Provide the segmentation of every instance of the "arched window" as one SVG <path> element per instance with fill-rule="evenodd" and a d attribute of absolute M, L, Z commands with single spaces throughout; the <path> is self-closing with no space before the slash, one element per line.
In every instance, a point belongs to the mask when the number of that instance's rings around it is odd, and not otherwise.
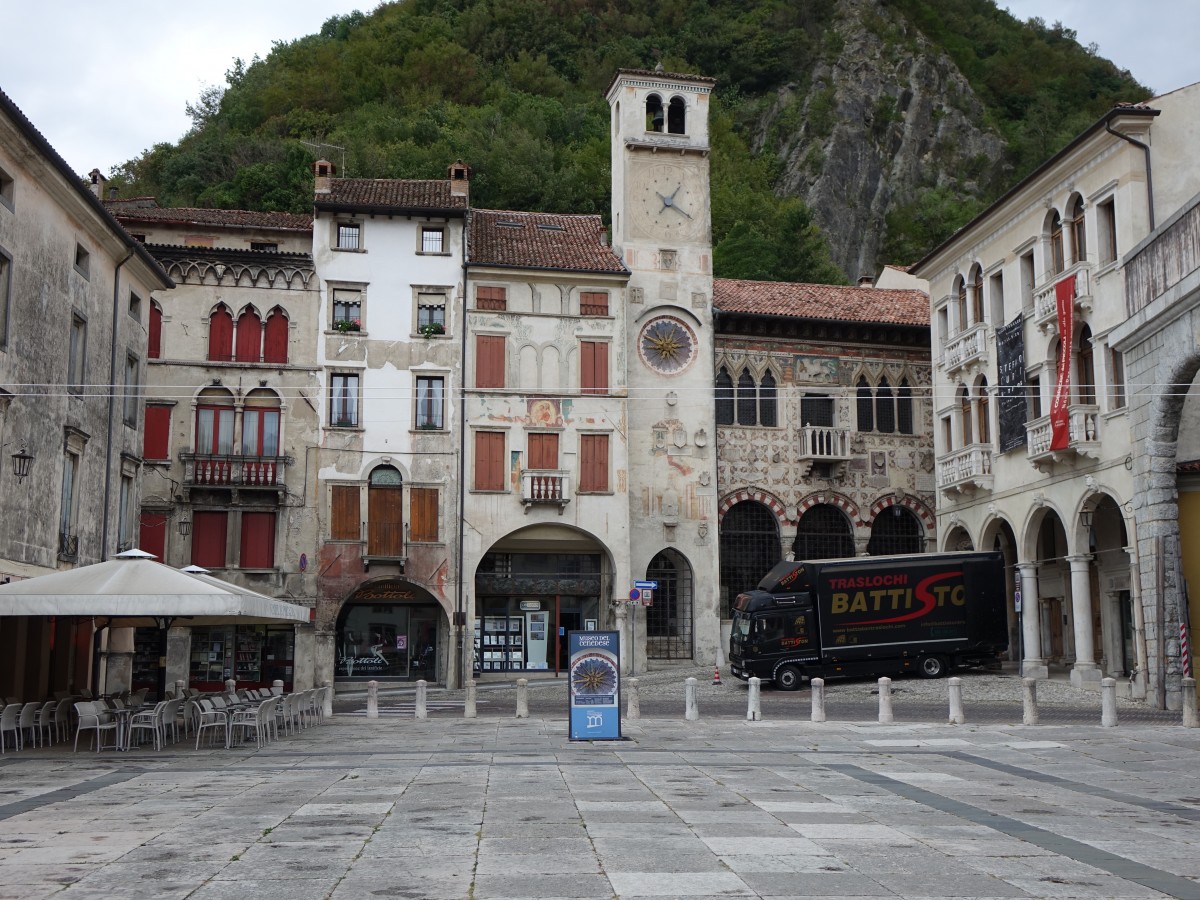
<path fill-rule="evenodd" d="M 404 554 L 402 502 L 403 494 L 403 480 L 400 472 L 395 467 L 383 465 L 371 470 L 368 483 L 368 539 L 367 556 L 378 558 L 402 558 Z"/>
<path fill-rule="evenodd" d="M 262 345 L 263 331 L 261 319 L 253 307 L 247 307 L 241 314 L 237 321 L 236 344 L 236 361 L 258 363 L 262 358 Z"/>
<path fill-rule="evenodd" d="M 874 430 L 874 416 L 873 407 L 874 403 L 871 388 L 864 376 L 860 376 L 856 388 L 857 429 L 861 432 L 869 432 Z"/>
<path fill-rule="evenodd" d="M 988 384 L 986 378 L 982 378 L 977 388 L 977 398 L 978 443 L 990 444 L 990 414 Z"/>
<path fill-rule="evenodd" d="M 163 313 L 162 308 L 157 302 L 152 300 L 150 306 L 148 333 L 148 358 L 153 359 L 161 358 L 161 334 Z"/>
<path fill-rule="evenodd" d="M 888 380 L 883 377 L 876 392 L 876 428 L 881 433 L 891 433 L 895 431 L 895 409 L 893 393 Z"/>
<path fill-rule="evenodd" d="M 223 388 L 205 388 L 198 397 L 195 439 L 195 452 L 199 455 L 233 455 L 234 442 L 234 421 L 235 413 L 233 393 Z"/>
<path fill-rule="evenodd" d="M 923 529 L 917 517 L 908 509 L 898 504 L 894 504 L 880 513 L 872 523 L 871 537 L 868 543 L 867 552 L 870 556 L 903 554 L 912 554 L 924 552 L 925 544 Z"/>
<path fill-rule="evenodd" d="M 280 437 L 280 402 L 278 396 L 272 391 L 265 389 L 255 389 L 246 396 L 243 413 L 242 442 L 242 455 L 252 457 L 279 457 Z"/>
<path fill-rule="evenodd" d="M 854 544 L 851 526 L 845 514 L 832 505 L 822 504 L 814 506 L 803 514 L 798 525 L 796 538 L 793 545 L 794 559 L 801 560 L 850 557 L 854 555 Z"/>
<path fill-rule="evenodd" d="M 233 357 L 233 321 L 231 311 L 223 304 L 218 304 L 210 315 L 208 359 L 212 361 L 231 361 Z"/>
<path fill-rule="evenodd" d="M 753 377 L 748 370 L 743 370 L 738 382 L 737 391 L 737 420 L 739 425 L 757 425 L 757 397 L 756 385 Z"/>
<path fill-rule="evenodd" d="M 1084 216 L 1084 204 L 1081 196 L 1076 196 L 1070 208 L 1069 219 L 1071 238 L 1071 263 L 1084 261 L 1087 255 L 1085 221 Z"/>
<path fill-rule="evenodd" d="M 1094 346 L 1090 326 L 1084 325 L 1080 332 L 1078 343 L 1078 391 L 1079 403 L 1093 406 L 1096 402 L 1095 377 Z"/>
<path fill-rule="evenodd" d="M 970 393 L 965 385 L 960 385 L 958 391 L 961 431 L 961 446 L 965 447 L 973 443 L 973 430 L 971 402 Z"/>
<path fill-rule="evenodd" d="M 682 97 L 673 97 L 669 103 L 667 117 L 667 129 L 670 134 L 686 134 L 686 103 Z"/>
<path fill-rule="evenodd" d="M 1048 219 L 1049 251 L 1048 263 L 1051 272 L 1056 275 L 1064 271 L 1065 265 L 1063 230 L 1062 220 L 1057 211 L 1053 211 Z"/>
<path fill-rule="evenodd" d="M 902 434 L 914 434 L 914 422 L 912 389 L 906 377 L 901 382 L 897 392 L 897 431 Z"/>
<path fill-rule="evenodd" d="M 664 132 L 665 116 L 662 99 L 658 94 L 650 94 L 646 100 L 646 131 L 655 132 Z"/>
<path fill-rule="evenodd" d="M 288 318 L 281 308 L 275 307 L 269 315 L 265 326 L 263 360 L 268 363 L 288 363 Z"/>
<path fill-rule="evenodd" d="M 972 307 L 973 317 L 972 324 L 980 323 L 984 321 L 983 277 L 981 268 L 977 265 L 975 271 L 972 287 Z"/>
<path fill-rule="evenodd" d="M 716 425 L 733 425 L 735 417 L 735 404 L 732 380 L 726 368 L 722 367 L 717 374 L 715 389 L 716 409 Z"/>
<path fill-rule="evenodd" d="M 957 316 L 956 331 L 961 332 L 967 327 L 968 317 L 967 289 L 965 280 L 959 275 L 956 280 L 957 284 Z"/>
<path fill-rule="evenodd" d="M 765 427 L 775 427 L 778 421 L 777 416 L 777 385 L 772 373 L 768 371 L 764 375 L 760 384 L 759 393 L 759 424 Z"/>
<path fill-rule="evenodd" d="M 778 521 L 770 509 L 758 501 L 744 500 L 731 507 L 722 518 L 720 524 L 720 560 L 721 618 L 730 618 L 729 606 L 738 594 L 754 588 L 765 574 L 779 561 L 781 556 Z"/>

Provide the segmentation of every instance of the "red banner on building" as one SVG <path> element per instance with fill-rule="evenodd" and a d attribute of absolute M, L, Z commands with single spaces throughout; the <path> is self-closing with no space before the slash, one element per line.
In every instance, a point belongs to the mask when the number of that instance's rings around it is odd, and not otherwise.
<path fill-rule="evenodd" d="M 1069 442 L 1069 408 L 1071 389 L 1070 377 L 1073 352 L 1073 304 L 1075 293 L 1075 276 L 1071 275 L 1054 285 L 1060 341 L 1055 386 L 1050 409 L 1050 416 L 1052 431 L 1050 450 L 1067 449 Z"/>

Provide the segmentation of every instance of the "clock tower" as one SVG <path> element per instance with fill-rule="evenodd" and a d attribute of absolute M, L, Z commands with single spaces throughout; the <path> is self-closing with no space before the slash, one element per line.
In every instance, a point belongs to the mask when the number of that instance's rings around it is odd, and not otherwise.
<path fill-rule="evenodd" d="M 699 76 L 640 70 L 619 70 L 607 93 L 611 114 L 612 223 L 614 248 L 630 270 L 626 299 L 629 445 L 630 563 L 636 580 L 658 581 L 650 607 L 632 607 L 630 632 L 639 671 L 644 671 L 644 659 L 691 659 L 707 665 L 715 659 L 720 638 L 715 427 L 708 107 L 715 80 Z"/>

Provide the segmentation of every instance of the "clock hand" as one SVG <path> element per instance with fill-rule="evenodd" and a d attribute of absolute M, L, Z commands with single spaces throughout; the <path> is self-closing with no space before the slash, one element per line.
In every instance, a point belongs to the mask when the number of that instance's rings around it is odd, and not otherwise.
<path fill-rule="evenodd" d="M 679 206 L 671 204 L 671 208 L 675 210 L 689 219 L 692 219 L 693 217 Z"/>

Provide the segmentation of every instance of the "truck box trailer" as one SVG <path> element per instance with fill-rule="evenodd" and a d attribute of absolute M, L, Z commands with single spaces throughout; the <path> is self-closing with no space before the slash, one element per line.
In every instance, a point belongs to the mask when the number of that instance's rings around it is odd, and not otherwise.
<path fill-rule="evenodd" d="M 756 588 L 735 599 L 730 648 L 731 671 L 736 677 L 770 679 L 781 690 L 796 690 L 806 677 L 879 676 L 911 672 L 937 678 L 953 668 L 976 667 L 995 662 L 1008 645 L 1006 617 L 1007 588 L 1002 554 L 995 552 L 958 552 L 781 562 L 767 573 Z"/>

